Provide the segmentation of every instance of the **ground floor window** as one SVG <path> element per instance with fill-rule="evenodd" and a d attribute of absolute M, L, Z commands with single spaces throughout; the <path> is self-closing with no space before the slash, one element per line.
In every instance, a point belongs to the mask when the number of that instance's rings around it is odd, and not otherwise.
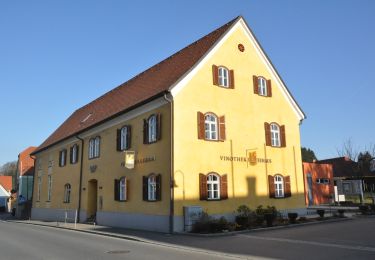
<path fill-rule="evenodd" d="M 218 173 L 214 173 L 212 172 L 205 175 L 206 174 L 200 174 L 199 176 L 200 198 L 202 200 L 219 200 L 226 199 L 228 198 L 227 187 L 227 175 L 222 175 L 221 177 Z"/>
<path fill-rule="evenodd" d="M 48 184 L 47 197 L 47 201 L 51 201 L 52 185 L 52 175 L 48 175 Z"/>
<path fill-rule="evenodd" d="M 291 197 L 291 191 L 290 176 L 284 176 L 280 174 L 273 175 L 275 176 L 270 175 L 268 176 L 269 186 L 269 197 L 272 198 L 282 198 Z"/>
<path fill-rule="evenodd" d="M 157 201 L 161 200 L 161 175 L 151 174 L 148 176 L 143 176 L 143 200 L 148 201 Z"/>
<path fill-rule="evenodd" d="M 71 187 L 71 185 L 70 184 L 66 184 L 64 187 L 64 203 L 70 203 Z"/>

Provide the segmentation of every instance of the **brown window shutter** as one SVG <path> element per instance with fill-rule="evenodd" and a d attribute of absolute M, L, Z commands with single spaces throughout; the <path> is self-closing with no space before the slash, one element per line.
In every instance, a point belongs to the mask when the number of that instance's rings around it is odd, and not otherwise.
<path fill-rule="evenodd" d="M 79 147 L 77 144 L 76 149 L 76 156 L 75 160 L 76 158 L 75 163 L 79 162 L 78 161 L 79 157 Z"/>
<path fill-rule="evenodd" d="M 284 184 L 284 197 L 291 197 L 291 189 L 290 176 L 285 176 L 284 178 L 283 176 Z"/>
<path fill-rule="evenodd" d="M 67 157 L 67 150 L 65 149 L 63 150 L 64 154 L 64 167 L 66 165 Z"/>
<path fill-rule="evenodd" d="M 226 138 L 225 120 L 225 116 L 221 116 L 220 118 L 219 116 L 219 139 L 220 141 L 224 141 Z"/>
<path fill-rule="evenodd" d="M 271 198 L 275 198 L 275 191 L 274 176 L 268 175 L 269 191 L 269 197 Z"/>
<path fill-rule="evenodd" d="M 199 112 L 197 112 L 198 126 L 198 139 L 205 139 L 205 118 L 203 113 Z"/>
<path fill-rule="evenodd" d="M 144 144 L 148 144 L 148 123 L 146 119 L 144 119 L 143 128 L 143 142 Z"/>
<path fill-rule="evenodd" d="M 128 201 L 129 199 L 129 181 L 127 177 L 125 180 L 125 189 L 126 195 L 125 200 Z"/>
<path fill-rule="evenodd" d="M 60 151 L 59 154 L 59 166 L 62 167 L 61 161 L 62 155 L 62 151 Z"/>
<path fill-rule="evenodd" d="M 280 135 L 281 147 L 286 147 L 286 143 L 285 130 L 285 125 L 282 125 L 280 128 Z"/>
<path fill-rule="evenodd" d="M 161 174 L 160 174 L 156 176 L 156 200 L 159 201 L 161 200 L 161 190 L 162 192 L 161 185 Z"/>
<path fill-rule="evenodd" d="M 159 114 L 161 113 L 157 114 L 156 121 L 156 132 L 157 130 L 156 136 L 157 140 L 161 140 L 161 114 Z"/>
<path fill-rule="evenodd" d="M 227 180 L 227 176 L 226 174 L 222 176 L 221 175 L 220 182 L 220 199 L 224 200 L 227 199 L 228 199 L 228 189 Z"/>
<path fill-rule="evenodd" d="M 130 149 L 131 145 L 131 127 L 129 124 L 127 127 L 126 143 L 126 149 Z"/>
<path fill-rule="evenodd" d="M 216 65 L 212 65 L 213 79 L 213 85 L 217 85 L 218 87 L 219 83 L 218 68 Z"/>
<path fill-rule="evenodd" d="M 148 201 L 148 177 L 144 176 L 143 177 L 143 190 L 142 188 L 143 195 L 143 199 L 144 201 Z"/>
<path fill-rule="evenodd" d="M 235 84 L 234 86 L 235 81 L 234 76 L 234 72 L 235 71 L 231 70 L 229 72 L 229 88 L 234 89 L 234 88 Z"/>
<path fill-rule="evenodd" d="M 69 155 L 70 159 L 70 164 L 74 163 L 73 162 L 73 148 L 75 146 L 70 147 L 70 155 L 69 153 L 70 157 Z"/>
<path fill-rule="evenodd" d="M 265 134 L 266 146 L 271 146 L 271 136 L 270 123 L 269 125 L 266 121 L 264 124 L 265 130 Z"/>
<path fill-rule="evenodd" d="M 121 151 L 121 129 L 117 129 L 117 134 L 116 143 L 116 147 L 117 151 Z"/>
<path fill-rule="evenodd" d="M 254 94 L 259 94 L 258 79 L 258 77 L 254 75 L 253 78 L 253 86 Z"/>
<path fill-rule="evenodd" d="M 120 180 L 116 179 L 114 181 L 114 200 L 117 201 L 119 200 L 119 181 Z"/>
<path fill-rule="evenodd" d="M 199 184 L 200 196 L 200 200 L 207 200 L 207 192 L 208 194 L 207 187 L 207 176 L 201 173 L 199 175 Z"/>
<path fill-rule="evenodd" d="M 268 97 L 272 97 L 272 91 L 271 80 L 267 80 L 267 95 Z"/>

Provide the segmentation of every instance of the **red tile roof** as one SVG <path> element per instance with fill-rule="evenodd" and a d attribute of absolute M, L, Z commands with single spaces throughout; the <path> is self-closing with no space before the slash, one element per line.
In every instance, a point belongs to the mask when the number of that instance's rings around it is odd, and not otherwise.
<path fill-rule="evenodd" d="M 4 187 L 3 188 L 7 191 L 10 191 L 12 188 L 12 176 L 0 176 L 0 185 Z"/>
<path fill-rule="evenodd" d="M 34 154 L 41 151 L 61 141 L 71 137 L 97 125 L 115 117 L 166 93 L 170 87 L 188 72 L 214 45 L 240 17 L 237 17 L 231 21 L 193 43 L 164 60 L 136 76 L 107 93 L 88 104 L 77 110 L 54 132 L 32 153 Z M 88 119 L 83 122 L 86 117 Z"/>
<path fill-rule="evenodd" d="M 36 150 L 37 147 L 34 147 L 32 146 L 27 148 L 19 154 L 18 159 L 18 167 L 20 174 L 20 176 L 32 176 L 34 171 L 34 161 L 30 156 L 31 153 Z"/>
<path fill-rule="evenodd" d="M 338 158 L 334 158 L 322 160 L 317 161 L 316 163 L 321 164 L 325 163 L 332 164 L 333 168 L 333 176 L 336 177 L 349 177 L 347 178 L 353 177 L 357 177 L 359 176 L 358 171 L 358 164 L 347 157 L 336 157 Z"/>

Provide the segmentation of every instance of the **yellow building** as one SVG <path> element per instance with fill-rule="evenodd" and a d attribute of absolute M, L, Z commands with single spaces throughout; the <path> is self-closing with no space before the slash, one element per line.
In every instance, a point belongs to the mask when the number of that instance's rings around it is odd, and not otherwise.
<path fill-rule="evenodd" d="M 284 211 L 305 212 L 303 175 L 301 158 L 299 125 L 305 116 L 242 17 L 233 20 L 76 111 L 34 152 L 36 159 L 36 171 L 33 201 L 32 219 L 63 220 L 65 216 L 73 220 L 76 211 L 80 222 L 96 219 L 97 224 L 160 231 L 181 231 L 185 229 L 184 216 L 197 206 L 211 215 L 233 218 L 233 214 L 239 205 L 245 204 L 253 208 L 259 205 L 273 205 Z"/>

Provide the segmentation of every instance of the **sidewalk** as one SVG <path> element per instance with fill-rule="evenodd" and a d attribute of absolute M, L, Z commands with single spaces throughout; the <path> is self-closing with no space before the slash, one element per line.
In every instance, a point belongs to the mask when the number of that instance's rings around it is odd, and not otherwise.
<path fill-rule="evenodd" d="M 13 217 L 9 214 L 0 214 L 0 220 L 17 223 L 50 227 L 70 230 L 78 232 L 82 232 L 130 240 L 151 243 L 171 243 L 175 244 L 176 240 L 181 242 L 187 239 L 191 239 L 192 236 L 197 237 L 211 237 L 230 236 L 234 236 L 241 233 L 262 232 L 269 230 L 298 227 L 304 225 L 319 224 L 349 220 L 357 216 L 355 212 L 346 212 L 345 215 L 348 218 L 326 220 L 321 222 L 314 222 L 302 223 L 297 225 L 277 226 L 266 228 L 262 228 L 247 230 L 224 233 L 202 234 L 188 233 L 182 232 L 173 234 L 156 232 L 113 227 L 89 224 L 77 223 L 78 224 L 52 221 L 26 220 L 19 220 Z M 328 217 L 332 216 L 334 212 L 327 210 L 325 216 Z M 309 218 L 318 217 L 318 214 L 311 214 L 306 217 Z"/>

